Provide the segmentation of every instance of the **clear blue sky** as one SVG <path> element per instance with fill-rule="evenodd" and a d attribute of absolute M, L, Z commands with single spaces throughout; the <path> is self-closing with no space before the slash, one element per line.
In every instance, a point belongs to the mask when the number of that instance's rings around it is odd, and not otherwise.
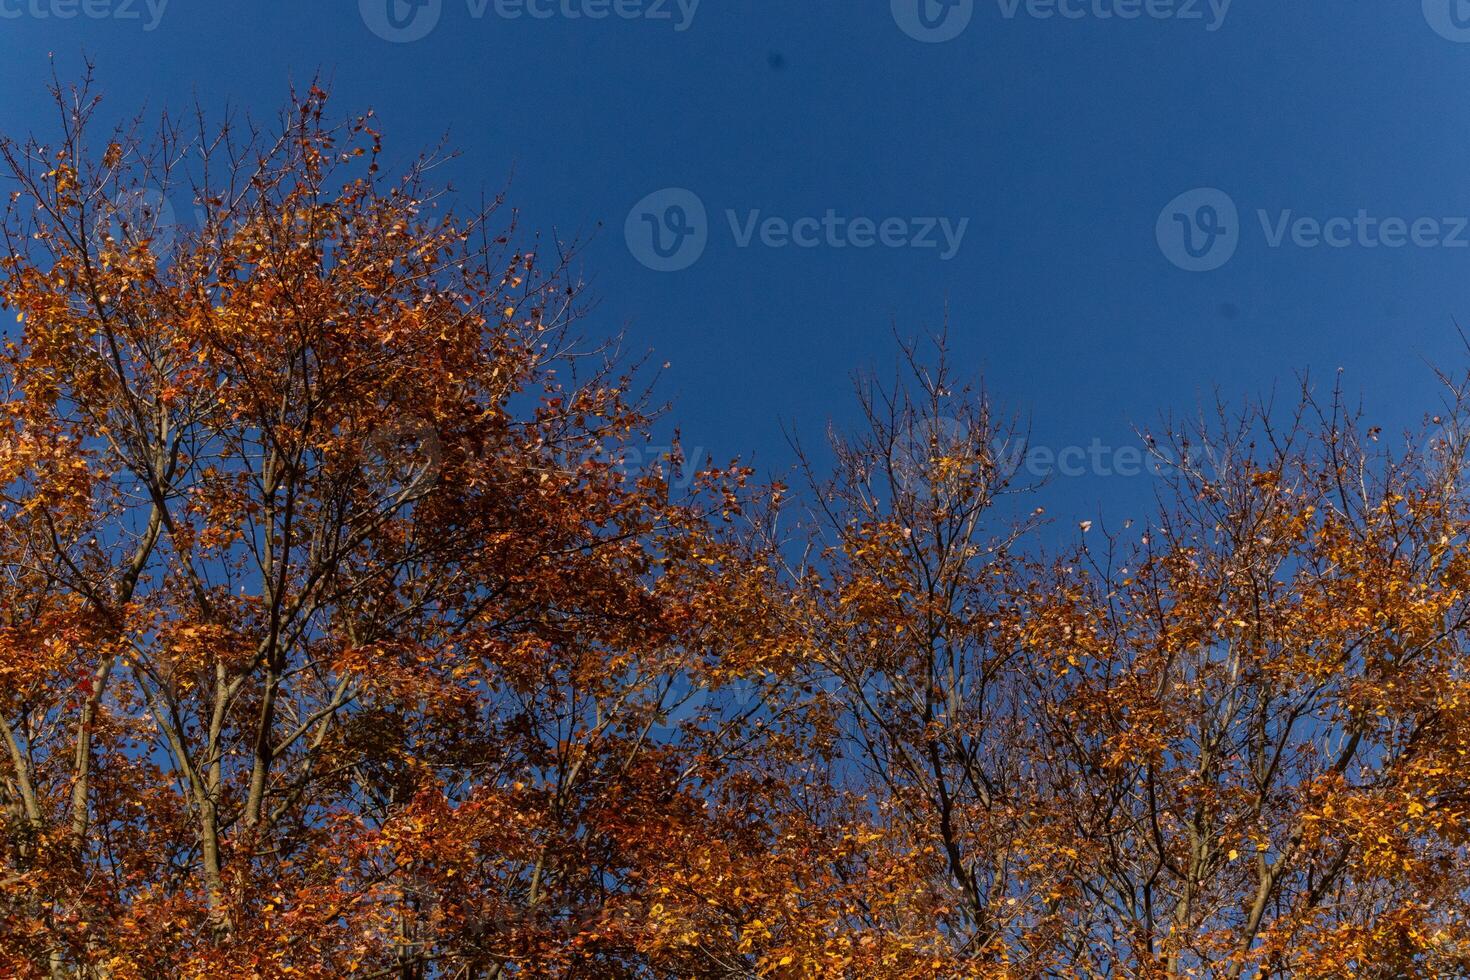
<path fill-rule="evenodd" d="M 1231 398 L 1291 387 L 1302 369 L 1329 385 L 1337 368 L 1389 432 L 1416 421 L 1434 396 L 1427 362 L 1455 366 L 1463 359 L 1453 322 L 1470 320 L 1470 138 L 1470 42 L 1470 4 L 1459 0 L 1336 3 L 1235 0 L 1222 20 L 1208 0 L 1070 0 L 1063 18 L 1055 1 L 974 0 L 946 13 L 936 0 L 923 12 L 950 40 L 926 43 L 916 0 L 701 0 L 612 0 L 438 0 L 438 20 L 421 40 L 393 42 L 388 2 L 408 35 L 425 30 L 436 11 L 393 0 L 194 2 L 150 0 L 0 0 L 0 128 L 11 135 L 53 124 L 44 93 L 49 52 L 67 75 L 90 53 L 113 111 L 232 103 L 265 114 L 320 67 L 330 79 L 340 113 L 374 107 L 394 149 L 407 155 L 446 134 L 464 154 L 442 174 L 472 199 L 506 184 L 525 227 L 588 239 L 583 266 L 597 304 L 588 333 L 628 330 L 632 345 L 671 363 L 662 392 L 675 400 L 686 443 L 725 456 L 751 453 L 772 470 L 790 463 L 782 423 L 819 442 L 826 420 L 851 421 L 850 372 L 892 363 L 892 327 L 907 335 L 937 327 L 948 307 L 954 363 L 1032 421 L 1035 440 L 1047 446 L 1132 444 L 1131 427 L 1221 393 Z M 635 203 L 668 187 L 689 189 L 708 212 L 704 254 L 680 272 L 650 270 L 624 236 Z M 1045 494 L 1049 511 L 1070 518 L 1141 515 L 1148 479 L 1059 478 Z M 1238 211 L 1231 260 L 1207 273 L 1184 270 L 1183 221 L 1203 247 L 1210 199 L 1178 196 L 1200 187 L 1221 189 Z M 863 228 L 810 221 L 791 229 L 814 247 L 772 247 L 782 230 L 750 227 L 751 216 L 823 220 L 827 214 L 871 220 L 871 248 L 850 245 Z M 887 247 L 878 232 L 898 243 L 941 216 L 964 233 L 952 258 L 939 248 Z M 1337 246 L 1304 247 L 1313 230 L 1280 226 L 1284 211 L 1328 223 Z M 655 198 L 654 220 L 668 219 L 667 198 Z M 509 16 L 531 4 L 550 17 Z"/>

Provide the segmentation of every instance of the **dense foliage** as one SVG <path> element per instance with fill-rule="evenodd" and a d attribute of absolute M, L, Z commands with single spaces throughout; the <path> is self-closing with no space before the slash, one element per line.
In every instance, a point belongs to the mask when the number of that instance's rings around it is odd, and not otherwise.
<path fill-rule="evenodd" d="M 314 87 L 267 129 L 231 122 L 94 134 L 98 103 L 86 87 L 57 91 L 58 137 L 0 144 L 14 189 L 3 224 L 2 304 L 16 319 L 0 368 L 0 971 L 11 977 L 1426 977 L 1470 975 L 1467 619 L 1470 577 L 1462 386 L 1452 382 L 1429 435 L 1402 450 L 1308 390 L 1291 419 L 1251 410 L 1147 440 L 1165 490 L 1154 518 L 1113 532 L 1083 526 L 1073 554 L 1044 556 L 1015 456 L 1020 436 L 988 403 L 906 349 L 897 385 L 859 384 L 864 431 L 834 438 L 797 491 L 755 484 L 740 465 L 639 454 L 657 416 L 613 351 L 577 341 L 578 292 L 556 247 L 521 249 L 495 207 L 458 217 L 426 183 L 432 156 L 389 179 L 371 117 L 332 125 Z M 169 223 L 159 203 L 188 196 L 198 220 Z"/>

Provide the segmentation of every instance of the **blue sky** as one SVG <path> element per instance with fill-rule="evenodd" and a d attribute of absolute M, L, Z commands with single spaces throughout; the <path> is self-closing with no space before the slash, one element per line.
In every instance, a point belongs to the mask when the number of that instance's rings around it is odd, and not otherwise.
<path fill-rule="evenodd" d="M 47 55 L 54 52 L 65 77 L 91 54 L 112 111 L 233 103 L 265 115 L 319 68 L 330 78 L 338 111 L 377 110 L 393 150 L 406 156 L 445 135 L 463 154 L 440 173 L 471 201 L 507 186 L 524 228 L 584 240 L 582 267 L 596 305 L 586 333 L 628 332 L 631 350 L 653 349 L 688 447 L 748 456 L 778 473 L 791 462 L 783 425 L 817 443 L 827 422 L 852 423 L 851 372 L 893 363 L 893 336 L 938 328 L 948 310 L 953 363 L 1031 423 L 1034 441 L 1047 447 L 1136 445 L 1131 429 L 1213 398 L 1291 392 L 1302 370 L 1329 386 L 1336 370 L 1390 433 L 1416 422 L 1436 397 L 1428 364 L 1456 367 L 1463 358 L 1454 322 L 1470 319 L 1470 174 L 1464 93 L 1470 90 L 1470 1 L 1287 3 L 1270 0 L 960 0 L 949 10 L 937 0 L 783 0 L 417 0 L 197 2 L 182 0 L 0 0 L 0 131 L 48 133 Z M 1043 494 L 1048 510 L 1069 519 L 1141 517 L 1152 495 L 1148 479 L 1090 474 L 1056 478 Z M 658 228 L 704 249 L 659 272 L 646 237 Z"/>

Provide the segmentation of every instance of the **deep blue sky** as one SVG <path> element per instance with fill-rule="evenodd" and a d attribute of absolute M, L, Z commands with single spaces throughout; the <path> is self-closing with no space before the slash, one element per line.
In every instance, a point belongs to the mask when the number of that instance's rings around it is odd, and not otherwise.
<path fill-rule="evenodd" d="M 394 44 L 369 29 L 389 0 L 169 2 L 153 31 L 145 0 L 0 0 L 0 54 L 0 131 L 51 130 L 44 88 L 50 51 L 66 76 L 90 53 L 113 111 L 232 103 L 264 115 L 321 67 L 343 115 L 374 107 L 394 150 L 407 155 L 446 134 L 463 155 L 442 173 L 466 196 L 509 186 L 524 227 L 588 238 L 582 265 L 598 304 L 588 333 L 628 330 L 632 345 L 671 363 L 662 393 L 675 400 L 686 443 L 725 456 L 751 453 L 772 470 L 790 463 L 783 422 L 817 442 L 828 419 L 851 421 L 850 373 L 893 362 L 893 336 L 937 328 L 948 308 L 954 364 L 1032 422 L 1035 441 L 1050 446 L 1133 443 L 1130 429 L 1222 393 L 1231 399 L 1293 385 L 1306 368 L 1327 385 L 1337 368 L 1390 432 L 1417 420 L 1435 395 L 1426 361 L 1455 367 L 1463 359 L 1453 322 L 1470 320 L 1470 247 L 1297 247 L 1270 248 L 1256 211 L 1297 216 L 1451 219 L 1470 215 L 1469 45 L 1440 35 L 1454 32 L 1448 0 L 1342 3 L 1235 0 L 1218 30 L 1207 0 L 1200 20 L 1096 18 L 1130 0 L 1071 0 L 1086 18 L 1005 16 L 1012 0 L 976 0 L 969 26 L 954 40 L 924 44 L 898 27 L 917 1 L 787 0 L 703 0 L 684 31 L 677 0 L 660 3 L 673 19 L 504 18 L 475 0 L 443 0 L 438 25 L 422 40 Z M 724 211 L 766 216 L 969 219 L 959 252 L 945 262 L 936 249 L 737 246 Z M 708 248 L 693 266 L 675 273 L 646 269 L 625 242 L 624 223 L 636 201 L 667 186 L 691 189 L 709 210 Z M 1219 270 L 1190 273 L 1170 263 L 1155 234 L 1161 211 L 1176 196 L 1201 186 L 1222 189 L 1239 209 L 1239 251 Z M 1045 493 L 1049 511 L 1072 519 L 1140 513 L 1149 479 L 1061 478 Z M 46 16 L 83 2 L 140 19 Z M 1188 0 L 1132 0 L 1135 9 L 1169 10 Z M 613 0 L 553 0 L 583 11 Z M 615 0 L 643 10 L 657 0 Z M 1203 220 L 1189 199 L 1178 212 Z"/>

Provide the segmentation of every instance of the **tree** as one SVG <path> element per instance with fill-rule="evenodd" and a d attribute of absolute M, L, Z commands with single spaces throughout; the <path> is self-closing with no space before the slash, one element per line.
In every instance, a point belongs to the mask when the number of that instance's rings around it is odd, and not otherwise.
<path fill-rule="evenodd" d="M 814 483 L 821 559 L 794 572 L 819 660 L 835 681 L 850 792 L 871 801 L 887 849 L 915 851 L 937 901 L 932 913 L 957 976 L 1450 976 L 1470 969 L 1465 903 L 1470 887 L 1466 716 L 1465 383 L 1455 384 L 1419 446 L 1391 453 L 1344 408 L 1340 391 L 1324 409 L 1305 386 L 1298 411 L 1283 425 L 1263 407 L 1182 427 L 1147 443 L 1166 492 L 1153 520 L 1108 535 L 1089 527 L 1076 551 L 1051 559 L 1024 539 L 1037 514 L 999 504 L 1015 489 L 1026 450 L 983 398 L 953 389 L 942 355 L 936 369 L 909 358 L 908 381 L 887 389 L 859 385 L 870 426 L 860 438 L 835 441 L 836 479 Z"/>
<path fill-rule="evenodd" d="M 683 737 L 669 710 L 759 670 L 737 629 L 762 570 L 723 528 L 740 507 L 743 470 L 703 471 L 685 500 L 669 489 L 674 458 L 623 465 L 652 415 L 608 351 L 575 342 L 576 286 L 493 226 L 495 207 L 457 218 L 424 185 L 432 156 L 389 181 L 370 115 L 341 126 L 324 122 L 325 92 L 294 96 L 276 128 L 168 121 L 146 142 L 134 124 L 98 142 L 91 84 L 57 92 L 61 138 L 0 145 L 17 188 L 5 220 L 4 303 L 21 325 L 5 356 L 0 662 L 5 754 L 0 960 L 18 976 L 497 975 L 528 963 L 614 974 L 634 970 L 664 835 L 719 835 L 725 822 L 703 805 L 749 737 L 740 714 L 706 738 Z M 199 215 L 197 227 L 164 228 L 157 204 L 187 191 Z"/>
<path fill-rule="evenodd" d="M 60 135 L 0 144 L 14 189 L 1 227 L 0 302 L 16 315 L 0 368 L 0 973 L 46 978 L 275 977 L 1427 977 L 1469 974 L 1470 679 L 1464 666 L 1470 562 L 1464 477 L 1470 377 L 1452 378 L 1429 437 L 1404 451 L 1308 385 L 1293 416 L 1252 407 L 1146 437 L 1165 490 L 1157 514 L 1135 526 L 1090 529 L 1060 555 L 1041 548 L 1021 469 L 1024 434 L 987 400 L 906 345 L 894 383 L 859 382 L 865 429 L 832 437 L 830 467 L 804 455 L 805 489 L 754 485 L 747 467 L 637 452 L 661 421 L 637 362 L 574 334 L 582 309 L 567 246 L 522 240 L 496 202 L 464 215 L 428 183 L 437 153 L 390 177 L 372 115 L 332 124 L 321 88 L 293 95 L 275 125 L 167 119 L 146 139 L 139 121 L 99 135 L 91 78 L 55 91 Z M 169 217 L 186 195 L 195 220 Z"/>
<path fill-rule="evenodd" d="M 1016 572 L 1011 550 L 1034 521 L 992 527 L 990 512 L 1004 497 L 1024 491 L 1014 464 L 1021 431 L 995 413 L 984 395 L 957 389 L 943 355 L 932 369 L 906 346 L 904 376 L 888 387 L 863 378 L 857 389 L 868 427 L 856 437 L 833 436 L 834 477 L 824 478 L 807 465 L 816 512 L 816 563 L 796 575 L 807 595 L 808 625 L 822 667 L 833 680 L 850 767 L 842 776 L 854 793 L 876 802 L 878 822 L 932 881 L 931 916 L 953 952 L 969 963 L 996 967 L 1007 961 L 1008 938 L 1024 919 L 1015 889 L 1028 858 L 1018 844 L 1036 818 L 1036 755 L 1031 749 L 1027 702 L 1014 648 L 998 644 L 997 597 Z"/>
<path fill-rule="evenodd" d="M 1296 417 L 1284 428 L 1261 411 L 1182 429 L 1164 453 L 1171 460 L 1209 460 L 1170 468 L 1171 506 L 1130 542 L 1110 541 L 1106 555 L 1059 572 L 1058 586 L 1028 601 L 1017 643 L 1032 651 L 1038 675 L 1061 678 L 1046 701 L 1054 753 L 1071 776 L 1060 788 L 1072 803 L 1065 833 L 1078 853 L 1062 942 L 1069 963 L 1089 972 L 1225 976 L 1460 976 L 1470 963 L 1465 929 L 1467 781 L 1458 760 L 1467 751 L 1464 445 L 1465 388 L 1456 385 L 1446 416 L 1459 421 L 1420 450 L 1384 453 L 1336 397 L 1324 410 L 1307 389 Z"/>

